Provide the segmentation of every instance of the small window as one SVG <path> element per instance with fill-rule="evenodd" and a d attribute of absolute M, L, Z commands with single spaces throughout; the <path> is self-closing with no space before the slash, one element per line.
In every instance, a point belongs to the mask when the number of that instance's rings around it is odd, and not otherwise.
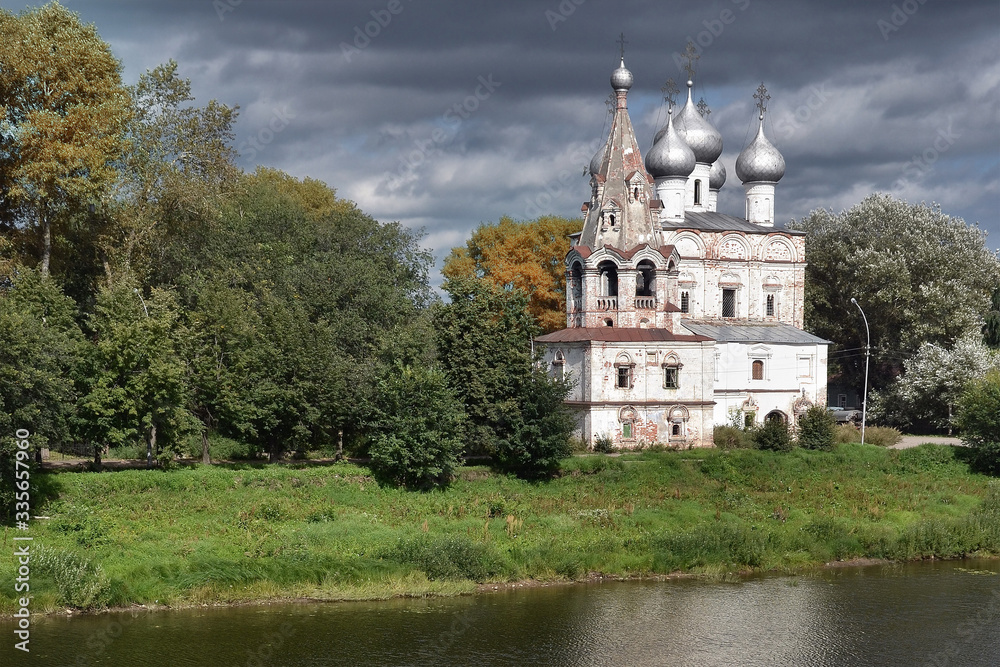
<path fill-rule="evenodd" d="M 744 413 L 744 428 L 747 429 L 754 427 L 755 417 L 755 413 L 751 412 Z"/>
<path fill-rule="evenodd" d="M 764 380 L 764 362 L 761 360 L 754 360 L 752 363 L 752 380 Z"/>
<path fill-rule="evenodd" d="M 736 316 L 736 289 L 722 289 L 722 316 L 725 318 L 731 318 Z"/>
<path fill-rule="evenodd" d="M 565 379 L 565 357 L 561 352 L 557 352 L 554 359 L 551 364 L 552 368 L 552 374 L 554 378 L 561 381 Z"/>
<path fill-rule="evenodd" d="M 674 436 L 680 436 L 681 432 L 681 425 L 676 423 L 671 425 L 671 435 Z"/>
<path fill-rule="evenodd" d="M 694 185 L 694 205 L 696 206 L 701 205 L 701 201 L 702 195 L 701 191 L 702 189 L 702 184 L 701 180 L 695 180 Z"/>
<path fill-rule="evenodd" d="M 618 366 L 617 371 L 617 388 L 630 388 L 632 385 L 632 366 Z"/>
<path fill-rule="evenodd" d="M 679 368 L 675 366 L 666 366 L 664 369 L 664 388 L 669 389 L 677 389 L 679 386 Z"/>
<path fill-rule="evenodd" d="M 775 314 L 775 295 L 769 293 L 766 297 L 766 316 L 773 317 Z"/>
<path fill-rule="evenodd" d="M 631 422 L 625 422 L 622 426 L 623 439 L 632 439 L 632 426 Z"/>
<path fill-rule="evenodd" d="M 838 394 L 837 403 L 838 407 L 842 409 L 846 408 L 847 404 L 847 394 Z"/>
<path fill-rule="evenodd" d="M 688 291 L 682 291 L 680 298 L 680 306 L 681 312 L 686 313 L 690 313 L 690 297 Z"/>
<path fill-rule="evenodd" d="M 614 323 L 612 319 L 606 319 L 605 318 L 604 323 L 606 327 L 613 327 Z"/>

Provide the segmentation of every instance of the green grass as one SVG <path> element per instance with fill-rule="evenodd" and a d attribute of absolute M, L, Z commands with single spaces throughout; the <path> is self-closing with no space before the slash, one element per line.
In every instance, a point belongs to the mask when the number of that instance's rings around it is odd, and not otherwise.
<path fill-rule="evenodd" d="M 710 575 L 736 571 L 798 568 L 835 559 L 866 557 L 906 559 L 1000 553 L 1000 488 L 987 477 L 970 473 L 962 449 L 929 445 L 903 451 L 845 443 L 832 452 L 796 450 L 786 453 L 745 450 L 703 450 L 583 457 L 566 460 L 561 477 L 548 482 L 527 482 L 474 467 L 460 468 L 458 479 L 445 491 L 418 493 L 377 486 L 365 468 L 345 463 L 326 466 L 201 466 L 176 470 L 45 474 L 51 500 L 33 512 L 50 517 L 32 524 L 33 546 L 46 556 L 33 565 L 31 584 L 36 612 L 72 605 L 82 607 L 229 602 L 277 598 L 374 599 L 400 595 L 452 594 L 474 590 L 478 583 L 536 579 L 576 579 L 593 572 L 622 576 L 640 576 L 680 571 Z M 0 614 L 14 611 L 14 565 L 9 557 L 0 564 Z M 12 553 L 14 531 L 4 531 L 4 551 Z"/>

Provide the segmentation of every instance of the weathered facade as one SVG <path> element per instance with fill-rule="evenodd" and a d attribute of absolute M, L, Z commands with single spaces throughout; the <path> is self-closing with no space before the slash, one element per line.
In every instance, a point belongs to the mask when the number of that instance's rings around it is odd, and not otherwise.
<path fill-rule="evenodd" d="M 575 381 L 569 404 L 578 412 L 580 436 L 590 444 L 604 436 L 625 447 L 656 443 L 695 446 L 711 445 L 713 425 L 739 420 L 741 424 L 777 417 L 791 423 L 812 404 L 826 399 L 827 342 L 803 331 L 805 250 L 803 234 L 774 227 L 774 191 L 784 172 L 784 160 L 763 133 L 766 90 L 759 88 L 760 127 L 754 140 L 742 151 L 735 166 L 746 192 L 746 219 L 716 212 L 717 193 L 725 182 L 721 136 L 691 101 L 692 81 L 688 81 L 688 100 L 675 121 L 672 111 L 643 161 L 628 114 L 627 95 L 633 80 L 623 61 L 610 78 L 616 99 L 609 139 L 591 162 L 591 199 L 583 205 L 584 225 L 567 256 L 567 328 L 538 338 L 552 372 Z"/>

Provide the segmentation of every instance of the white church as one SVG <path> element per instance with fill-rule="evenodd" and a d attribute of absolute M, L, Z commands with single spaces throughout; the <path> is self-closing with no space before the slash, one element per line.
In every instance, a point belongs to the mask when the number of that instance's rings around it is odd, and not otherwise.
<path fill-rule="evenodd" d="M 675 118 L 672 110 L 643 161 L 627 109 L 627 96 L 634 79 L 623 58 L 610 78 L 616 101 L 608 140 L 590 164 L 591 198 L 583 206 L 585 221 L 567 256 L 567 328 L 537 338 L 552 373 L 575 382 L 568 402 L 578 415 L 579 436 L 592 446 L 597 438 L 609 437 L 622 449 L 656 443 L 687 447 L 712 445 L 714 425 L 780 419 L 791 425 L 812 405 L 825 405 L 828 342 L 803 331 L 805 256 L 804 233 L 774 227 L 775 187 L 784 174 L 784 159 L 763 133 L 767 94 L 762 83 L 756 94 L 760 125 L 755 137 L 738 156 L 735 170 L 745 189 L 745 218 L 716 212 L 718 193 L 726 181 L 721 136 L 693 102 L 690 79 L 686 103 Z"/>

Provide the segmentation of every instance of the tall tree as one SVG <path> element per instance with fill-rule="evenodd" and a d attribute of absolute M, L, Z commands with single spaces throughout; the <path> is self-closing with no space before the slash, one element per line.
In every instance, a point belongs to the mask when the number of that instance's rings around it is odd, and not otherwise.
<path fill-rule="evenodd" d="M 183 440 L 193 430 L 194 420 L 188 409 L 190 388 L 188 379 L 187 362 L 190 333 L 182 320 L 176 294 L 166 289 L 154 289 L 146 297 L 132 284 L 120 282 L 103 289 L 98 297 L 96 310 L 89 323 L 95 334 L 96 344 L 89 358 L 89 391 L 81 398 L 79 411 L 85 433 L 98 450 L 103 445 L 121 446 L 145 441 L 153 452 L 162 451 L 171 455 L 180 449 Z"/>
<path fill-rule="evenodd" d="M 993 292 L 991 300 L 990 310 L 985 315 L 982 331 L 985 344 L 994 349 L 1000 350 L 1000 287 L 997 287 Z"/>
<path fill-rule="evenodd" d="M 71 442 L 81 358 L 85 344 L 82 332 L 76 322 L 76 306 L 53 281 L 42 279 L 35 271 L 21 269 L 7 288 L 0 293 L 0 418 L 0 432 L 7 437 L 19 428 L 27 429 L 33 434 L 36 447 L 49 443 L 56 446 Z"/>
<path fill-rule="evenodd" d="M 417 246 L 417 238 L 398 224 L 380 224 L 349 203 L 324 193 L 314 182 L 293 185 L 285 175 L 244 178 L 215 222 L 198 231 L 199 239 L 191 244 L 176 243 L 167 248 L 165 265 L 187 268 L 170 274 L 176 280 L 200 332 L 195 383 L 198 415 L 213 414 L 216 428 L 250 441 L 276 459 L 285 449 L 332 443 L 342 431 L 356 431 L 367 394 L 371 391 L 388 347 L 398 351 L 416 338 L 406 332 L 430 298 L 427 280 L 428 254 Z M 322 207 L 304 206 L 300 194 L 310 192 L 309 202 L 326 201 Z"/>
<path fill-rule="evenodd" d="M 840 215 L 820 209 L 790 226 L 805 231 L 808 256 L 806 279 L 806 326 L 810 331 L 833 342 L 840 349 L 862 349 L 866 343 L 865 328 L 856 307 L 849 301 L 854 296 L 866 313 L 870 327 L 872 351 L 871 386 L 882 389 L 902 371 L 902 361 L 915 353 L 923 342 L 947 346 L 968 331 L 977 331 L 988 306 L 991 292 L 1000 279 L 1000 260 L 985 244 L 985 235 L 980 229 L 943 213 L 938 206 L 911 205 L 885 194 L 875 194 Z M 864 373 L 864 355 L 847 357 L 840 362 L 847 379 L 860 390 Z"/>
<path fill-rule="evenodd" d="M 115 164 L 127 147 L 125 134 L 131 111 L 130 95 L 120 80 L 120 64 L 92 25 L 83 25 L 78 16 L 54 1 L 40 8 L 14 16 L 0 9 L 0 33 L 4 34 L 4 47 L 0 54 L 0 183 L 5 187 L 7 214 L 37 233 L 39 269 L 43 277 L 50 274 L 55 227 L 67 224 L 74 212 L 101 198 L 117 179 Z"/>
<path fill-rule="evenodd" d="M 451 303 L 439 306 L 435 314 L 436 336 L 439 358 L 451 386 L 463 403 L 468 417 L 465 432 L 466 452 L 491 454 L 498 467 L 526 476 L 542 475 L 553 471 L 559 460 L 569 453 L 569 437 L 573 424 L 562 402 L 570 389 L 565 383 L 555 381 L 536 368 L 531 339 L 539 331 L 536 322 L 527 310 L 527 298 L 521 290 L 500 288 L 482 280 L 458 278 L 446 281 L 444 287 L 451 298 Z"/>
<path fill-rule="evenodd" d="M 140 75 L 138 83 L 131 89 L 135 107 L 129 130 L 131 148 L 125 156 L 123 174 L 117 198 L 113 204 L 115 224 L 107 228 L 102 245 L 106 271 L 110 279 L 129 278 L 144 282 L 152 275 L 162 280 L 165 276 L 186 269 L 168 264 L 174 257 L 170 247 L 176 244 L 189 245 L 202 237 L 201 231 L 214 222 L 225 197 L 239 184 L 240 170 L 235 166 L 236 153 L 232 146 L 238 109 L 212 100 L 202 107 L 194 105 L 190 81 L 179 76 L 177 63 L 172 60 Z"/>
<path fill-rule="evenodd" d="M 504 216 L 496 224 L 481 224 L 463 248 L 454 248 L 445 262 L 442 272 L 446 278 L 479 278 L 499 287 L 520 289 L 529 296 L 528 309 L 543 331 L 548 332 L 563 328 L 566 320 L 565 269 L 564 261 L 570 246 L 569 234 L 580 232 L 582 221 L 552 216 L 543 216 L 536 220 L 520 222 Z"/>

